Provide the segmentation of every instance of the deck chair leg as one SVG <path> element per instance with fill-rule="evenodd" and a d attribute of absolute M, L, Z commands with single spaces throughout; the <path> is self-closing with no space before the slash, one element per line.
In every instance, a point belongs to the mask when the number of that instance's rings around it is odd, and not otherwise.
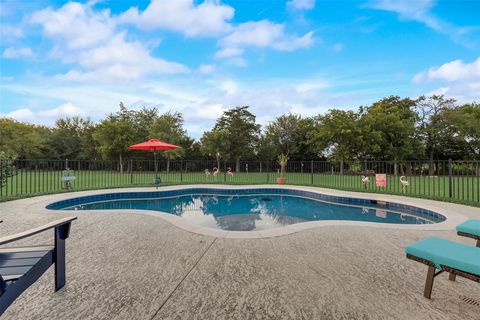
<path fill-rule="evenodd" d="M 455 281 L 456 279 L 456 275 L 452 273 L 450 273 L 449 276 L 449 280 L 451 281 Z"/>
<path fill-rule="evenodd" d="M 429 266 L 428 269 L 426 283 L 425 282 L 424 297 L 425 297 L 429 299 L 431 298 L 431 296 L 433 285 L 435 275 L 435 271 L 436 271 L 435 267 Z"/>
<path fill-rule="evenodd" d="M 64 287 L 66 278 L 65 263 L 65 239 L 68 238 L 70 227 L 70 223 L 55 228 L 55 248 L 54 252 L 55 266 L 55 291 L 57 291 L 63 287 Z"/>

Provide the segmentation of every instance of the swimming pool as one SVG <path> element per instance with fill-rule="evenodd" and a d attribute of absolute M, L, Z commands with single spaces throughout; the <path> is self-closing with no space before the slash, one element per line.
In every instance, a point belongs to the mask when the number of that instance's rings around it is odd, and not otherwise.
<path fill-rule="evenodd" d="M 232 189 L 191 188 L 177 190 L 146 192 L 125 192 L 102 194 L 64 200 L 50 204 L 46 208 L 56 210 L 102 210 L 111 209 L 120 210 L 136 209 L 154 211 L 176 215 L 190 222 L 204 227 L 232 231 L 249 231 L 270 229 L 308 221 L 333 220 L 363 221 L 381 223 L 408 224 L 430 224 L 444 221 L 445 217 L 435 212 L 407 205 L 373 200 L 341 197 L 325 195 L 319 193 L 299 190 L 272 188 Z"/>

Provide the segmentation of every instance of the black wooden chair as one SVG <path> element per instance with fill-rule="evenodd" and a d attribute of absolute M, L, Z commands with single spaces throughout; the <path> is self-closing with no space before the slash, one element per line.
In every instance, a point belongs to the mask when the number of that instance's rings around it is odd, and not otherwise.
<path fill-rule="evenodd" d="M 18 296 L 37 280 L 43 273 L 47 271 L 52 264 L 55 264 L 55 291 L 61 289 L 65 284 L 65 240 L 68 238 L 71 224 L 78 217 L 70 217 L 57 220 L 40 227 L 6 237 L 0 238 L 0 245 L 5 244 L 28 237 L 53 228 L 54 228 L 54 246 L 36 246 L 5 248 L 0 248 L 0 317 L 4 312 Z"/>

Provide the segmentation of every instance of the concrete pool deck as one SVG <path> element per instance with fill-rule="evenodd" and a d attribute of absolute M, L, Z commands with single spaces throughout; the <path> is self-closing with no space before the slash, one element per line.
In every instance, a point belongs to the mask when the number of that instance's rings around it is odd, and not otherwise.
<path fill-rule="evenodd" d="M 127 189 L 89 191 L 45 196 L 0 203 L 0 216 L 4 221 L 0 226 L 0 236 L 16 233 L 62 217 L 76 215 L 79 219 L 73 223 L 71 236 L 67 241 L 67 286 L 56 294 L 53 289 L 53 267 L 21 296 L 2 316 L 6 319 L 321 319 L 479 319 L 480 307 L 463 301 L 468 298 L 480 301 L 480 284 L 461 278 L 451 283 L 445 274 L 436 278 L 431 301 L 423 298 L 423 287 L 427 270 L 426 266 L 406 259 L 402 248 L 431 234 L 473 246 L 473 240 L 457 236 L 454 230 L 455 224 L 469 217 L 480 218 L 480 208 L 413 198 L 386 195 L 357 193 L 305 187 L 322 193 L 407 203 L 447 215 L 447 221 L 437 225 L 400 227 L 393 225 L 362 223 L 336 223 L 299 228 L 281 236 L 272 234 L 266 238 L 232 239 L 235 234 L 220 237 L 196 233 L 150 213 L 134 214 L 129 210 L 107 211 L 53 211 L 44 209 L 44 205 L 58 200 L 88 194 L 126 191 Z M 54 232 L 46 232 L 24 242 L 51 243 Z M 135 190 L 156 190 L 153 188 L 136 188 Z"/>

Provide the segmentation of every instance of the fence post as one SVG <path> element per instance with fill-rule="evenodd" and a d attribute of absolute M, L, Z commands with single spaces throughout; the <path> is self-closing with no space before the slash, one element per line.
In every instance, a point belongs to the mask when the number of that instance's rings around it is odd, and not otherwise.
<path fill-rule="evenodd" d="M 314 173 L 313 164 L 313 160 L 311 160 L 311 183 L 313 186 L 314 182 Z"/>
<path fill-rule="evenodd" d="M 269 183 L 270 177 L 270 162 L 268 159 L 266 164 L 267 166 L 266 171 L 267 169 L 267 184 Z"/>
<path fill-rule="evenodd" d="M 133 184 L 133 161 L 131 158 L 130 163 L 130 184 Z"/>
<path fill-rule="evenodd" d="M 7 168 L 4 169 L 3 165 L 4 161 L 3 159 L 0 159 L 0 198 L 3 194 L 2 189 L 3 183 L 7 182 L 6 181 L 6 177 Z"/>
<path fill-rule="evenodd" d="M 449 176 L 448 181 L 449 193 L 449 197 L 452 198 L 453 194 L 453 182 L 452 175 L 453 171 L 452 164 L 452 159 L 449 159 L 448 162 L 448 172 Z"/>
<path fill-rule="evenodd" d="M 181 159 L 180 164 L 180 182 L 183 182 L 183 159 Z"/>
<path fill-rule="evenodd" d="M 226 160 L 224 160 L 224 181 L 226 184 L 227 176 L 226 171 L 227 169 L 226 164 Z"/>

